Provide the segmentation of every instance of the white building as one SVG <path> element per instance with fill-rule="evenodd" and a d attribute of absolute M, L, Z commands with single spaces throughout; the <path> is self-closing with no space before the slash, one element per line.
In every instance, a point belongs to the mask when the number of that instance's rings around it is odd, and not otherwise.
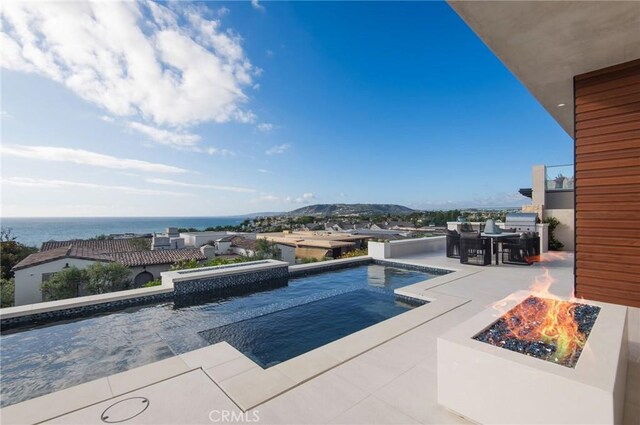
<path fill-rule="evenodd" d="M 202 261 L 211 258 L 215 255 L 212 250 L 192 248 L 165 250 L 150 250 L 115 252 L 105 252 L 105 249 L 122 249 L 127 248 L 127 244 L 108 244 L 109 240 L 88 240 L 84 241 L 65 241 L 67 245 L 62 245 L 58 242 L 48 242 L 43 245 L 43 250 L 26 257 L 12 269 L 15 275 L 15 289 L 14 302 L 15 306 L 43 302 L 41 286 L 50 276 L 69 267 L 85 268 L 97 262 L 118 262 L 128 267 L 131 271 L 131 288 L 137 288 L 152 280 L 160 278 L 160 273 L 169 270 L 174 263 L 181 260 L 191 260 Z"/>

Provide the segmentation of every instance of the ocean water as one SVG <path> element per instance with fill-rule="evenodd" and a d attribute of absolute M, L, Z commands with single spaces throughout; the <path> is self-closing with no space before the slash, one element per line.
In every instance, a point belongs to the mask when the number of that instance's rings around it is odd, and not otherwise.
<path fill-rule="evenodd" d="M 209 227 L 240 224 L 244 219 L 240 217 L 99 217 L 93 218 L 87 217 L 75 218 L 0 218 L 0 223 L 3 228 L 11 228 L 18 241 L 26 245 L 40 247 L 43 241 L 54 240 L 64 240 L 88 238 L 103 234 L 130 233 L 143 233 L 164 232 L 167 227 L 192 228 L 202 230 Z"/>

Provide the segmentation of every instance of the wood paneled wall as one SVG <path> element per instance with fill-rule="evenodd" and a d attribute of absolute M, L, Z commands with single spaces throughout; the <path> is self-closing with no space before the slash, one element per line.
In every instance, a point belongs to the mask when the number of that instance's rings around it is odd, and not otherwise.
<path fill-rule="evenodd" d="M 576 280 L 576 295 L 583 298 L 640 307 L 640 59 L 626 63 L 574 77 L 575 123 Z"/>

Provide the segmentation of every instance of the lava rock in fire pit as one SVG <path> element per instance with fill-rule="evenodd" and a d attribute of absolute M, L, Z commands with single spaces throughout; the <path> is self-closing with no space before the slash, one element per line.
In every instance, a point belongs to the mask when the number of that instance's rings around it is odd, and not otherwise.
<path fill-rule="evenodd" d="M 501 317 L 488 328 L 474 336 L 475 340 L 523 354 L 569 367 L 575 367 L 582 350 L 600 311 L 600 307 L 566 301 L 547 299 L 532 296 L 526 299 Z"/>

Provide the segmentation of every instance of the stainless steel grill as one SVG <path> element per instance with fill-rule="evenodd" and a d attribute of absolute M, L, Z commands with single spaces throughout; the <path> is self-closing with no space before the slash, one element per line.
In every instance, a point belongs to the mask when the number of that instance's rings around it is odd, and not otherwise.
<path fill-rule="evenodd" d="M 507 228 L 512 228 L 519 232 L 536 232 L 536 225 L 537 213 L 509 213 L 506 215 L 505 226 Z"/>

